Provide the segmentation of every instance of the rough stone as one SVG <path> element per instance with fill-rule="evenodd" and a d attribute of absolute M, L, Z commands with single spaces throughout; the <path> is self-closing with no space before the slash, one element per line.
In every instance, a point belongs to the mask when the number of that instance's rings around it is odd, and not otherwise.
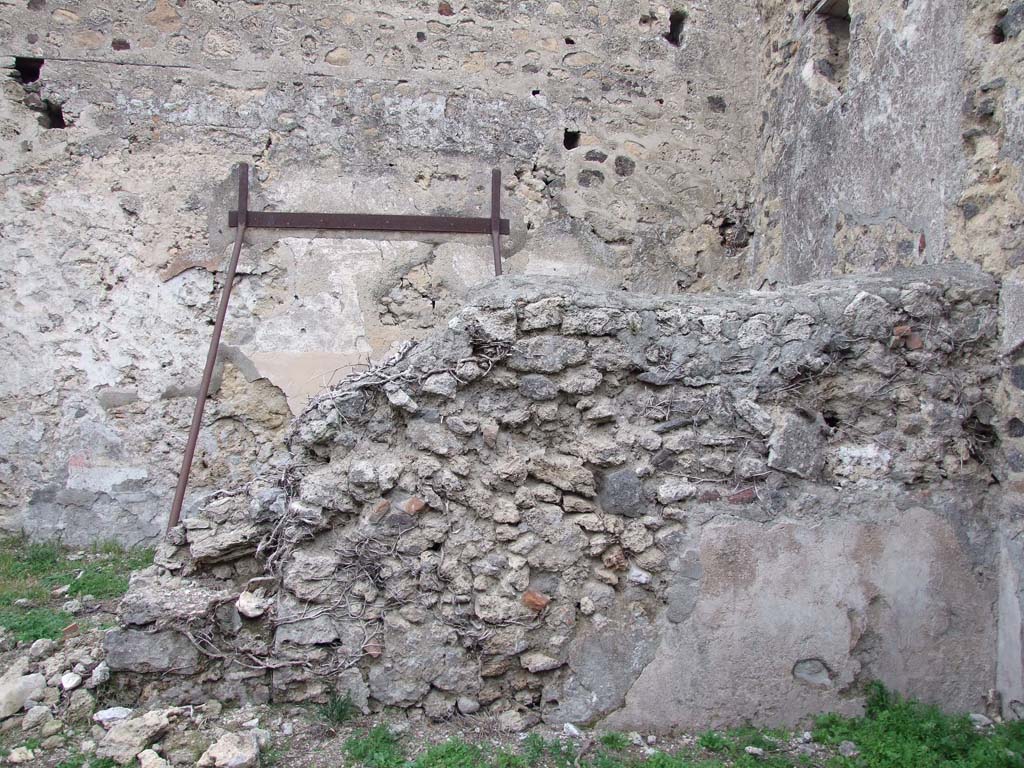
<path fill-rule="evenodd" d="M 136 756 L 162 736 L 171 725 L 167 713 L 161 710 L 154 710 L 139 717 L 118 721 L 113 724 L 99 743 L 96 754 L 101 758 L 109 758 L 122 765 L 127 765 L 135 760 Z"/>
<path fill-rule="evenodd" d="M 46 678 L 39 673 L 26 675 L 20 674 L 18 666 L 14 666 L 0 678 L 0 721 L 20 711 L 29 700 L 40 700 L 46 687 Z"/>
<path fill-rule="evenodd" d="M 34 706 L 29 708 L 22 720 L 21 727 L 23 731 L 28 731 L 39 728 L 47 722 L 53 719 L 49 707 L 43 706 Z"/>
<path fill-rule="evenodd" d="M 82 684 L 83 680 L 82 676 L 74 672 L 68 672 L 60 677 L 60 687 L 65 691 L 72 691 Z"/>
<path fill-rule="evenodd" d="M 634 470 L 627 467 L 606 474 L 602 479 L 600 491 L 597 497 L 602 509 L 608 513 L 622 515 L 630 517 L 641 517 L 644 512 L 642 483 Z"/>
<path fill-rule="evenodd" d="M 9 764 L 26 764 L 35 760 L 35 753 L 34 751 L 22 746 L 23 747 L 17 747 L 11 750 L 6 759 Z"/>
<path fill-rule="evenodd" d="M 824 465 L 824 441 L 821 426 L 817 420 L 801 413 L 788 413 L 783 416 L 781 422 L 769 439 L 769 447 L 768 466 L 804 478 L 814 478 L 820 473 Z"/>
<path fill-rule="evenodd" d="M 96 701 L 94 696 L 87 689 L 81 688 L 74 691 L 70 698 L 65 716 L 71 722 L 88 722 L 94 713 Z"/>
<path fill-rule="evenodd" d="M 110 677 L 110 668 L 105 660 L 99 663 L 92 671 L 89 678 L 86 682 L 86 688 L 93 689 L 102 685 L 109 681 Z"/>
<path fill-rule="evenodd" d="M 133 710 L 125 707 L 111 707 L 95 712 L 91 719 L 105 728 L 108 728 L 115 723 L 125 720 L 131 717 Z"/>
<path fill-rule="evenodd" d="M 163 759 L 158 753 L 151 749 L 147 749 L 139 753 L 138 758 L 140 768 L 170 768 L 170 763 Z"/>
<path fill-rule="evenodd" d="M 140 672 L 177 672 L 183 674 L 193 672 L 198 668 L 199 656 L 195 647 L 184 635 L 172 630 L 149 632 L 134 630 L 115 630 L 105 634 L 104 643 L 106 654 L 106 662 L 110 670 Z"/>
<path fill-rule="evenodd" d="M 257 738 L 253 733 L 227 733 L 219 739 L 204 752 L 197 763 L 197 768 L 252 768 L 258 765 L 260 752 Z"/>
<path fill-rule="evenodd" d="M 236 603 L 236 608 L 241 615 L 247 618 L 257 618 L 261 616 L 265 613 L 271 602 L 266 596 L 263 589 L 261 588 L 254 592 L 244 591 L 240 594 Z"/>
<path fill-rule="evenodd" d="M 524 668 L 533 673 L 549 671 L 562 666 L 564 662 L 539 652 L 535 652 L 521 655 L 520 662 Z"/>
<path fill-rule="evenodd" d="M 33 642 L 29 649 L 29 658 L 33 660 L 38 660 L 50 655 L 56 650 L 57 646 L 56 642 L 48 638 L 40 638 Z"/>
<path fill-rule="evenodd" d="M 459 697 L 456 702 L 459 712 L 466 715 L 471 715 L 477 713 L 481 707 L 480 703 L 475 699 L 467 697 Z"/>
<path fill-rule="evenodd" d="M 691 483 L 677 479 L 669 479 L 660 485 L 657 491 L 658 501 L 663 504 L 670 504 L 687 499 L 691 498 L 697 494 L 697 488 Z"/>

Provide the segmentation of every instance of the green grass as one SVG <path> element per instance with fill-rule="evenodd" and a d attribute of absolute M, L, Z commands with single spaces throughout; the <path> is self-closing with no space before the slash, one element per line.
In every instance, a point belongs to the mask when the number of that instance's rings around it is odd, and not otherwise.
<path fill-rule="evenodd" d="M 18 640 L 30 642 L 40 638 L 58 639 L 63 628 L 74 621 L 74 617 L 59 609 L 65 600 L 89 595 L 102 600 L 120 596 L 126 592 L 130 573 L 152 563 L 152 550 L 126 549 L 115 543 L 99 543 L 81 559 L 71 560 L 68 551 L 54 543 L 30 543 L 22 539 L 0 539 L 0 626 L 12 631 Z M 67 594 L 59 597 L 52 596 L 52 590 L 65 585 L 69 586 Z M 31 604 L 25 607 L 14 604 L 23 598 Z"/>
<path fill-rule="evenodd" d="M 17 640 L 29 642 L 42 638 L 56 639 L 62 635 L 62 629 L 72 623 L 73 616 L 62 611 L 45 608 L 26 608 L 10 607 L 0 609 L 0 625 L 12 632 Z"/>
<path fill-rule="evenodd" d="M 352 737 L 346 740 L 344 747 L 344 751 L 349 758 L 359 764 L 374 768 L 398 768 L 405 763 L 404 753 L 399 743 L 398 737 L 389 730 L 387 726 L 379 725 L 371 729 L 364 737 Z"/>
<path fill-rule="evenodd" d="M 609 732 L 602 735 L 599 740 L 602 745 L 608 749 L 614 751 L 622 751 L 628 748 L 630 744 L 629 738 L 623 734 L 618 732 Z"/>
<path fill-rule="evenodd" d="M 554 768 L 570 768 L 577 764 L 577 749 L 573 742 L 556 739 L 546 740 L 538 734 L 531 734 L 523 741 L 522 754 L 530 768 L 538 766 L 554 766 Z"/>
<path fill-rule="evenodd" d="M 333 724 L 343 724 L 357 715 L 360 712 L 347 693 L 345 696 L 331 695 L 326 703 L 319 705 L 317 709 L 321 717 Z"/>
<path fill-rule="evenodd" d="M 487 768 L 488 764 L 487 756 L 482 747 L 470 744 L 458 739 L 453 738 L 441 743 L 430 747 L 410 764 L 416 768 Z"/>
<path fill-rule="evenodd" d="M 986 729 L 976 729 L 966 716 L 948 716 L 936 708 L 894 695 L 879 684 L 871 684 L 864 717 L 848 718 L 832 714 L 817 718 L 813 732 L 814 741 L 827 750 L 812 757 L 787 751 L 792 735 L 786 732 L 748 727 L 706 732 L 699 736 L 696 747 L 674 754 L 658 752 L 648 755 L 632 748 L 626 735 L 612 732 L 599 736 L 597 747 L 580 755 L 576 741 L 544 738 L 538 734 L 529 734 L 513 752 L 453 739 L 431 746 L 411 760 L 400 739 L 383 725 L 346 741 L 345 750 L 350 764 L 372 768 L 1024 768 L 1024 722 L 1001 723 Z M 847 740 L 856 744 L 860 754 L 850 758 L 839 756 L 838 745 Z M 760 756 L 746 753 L 748 746 L 764 751 Z"/>
<path fill-rule="evenodd" d="M 282 745 L 274 744 L 261 753 L 260 758 L 260 764 L 261 768 L 275 768 L 286 765 L 282 762 L 289 749 Z"/>
<path fill-rule="evenodd" d="M 852 741 L 861 753 L 855 758 L 835 758 L 832 764 L 838 768 L 901 768 L 908 765 L 917 768 L 1024 768 L 1024 723 L 1014 722 L 999 724 L 986 733 L 974 728 L 967 717 L 946 715 L 936 708 L 911 700 L 906 700 L 888 691 L 879 682 L 870 685 L 865 716 L 858 718 L 845 718 L 832 714 L 818 717 L 813 733 L 815 741 L 836 746 L 843 741 Z"/>

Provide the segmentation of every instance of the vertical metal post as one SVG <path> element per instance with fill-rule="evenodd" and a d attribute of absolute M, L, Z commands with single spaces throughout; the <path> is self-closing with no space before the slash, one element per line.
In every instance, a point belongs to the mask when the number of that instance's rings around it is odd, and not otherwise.
<path fill-rule="evenodd" d="M 500 198 L 501 170 L 496 168 L 492 170 L 491 199 L 491 233 L 495 276 L 500 276 L 502 272 L 500 236 Z"/>
<path fill-rule="evenodd" d="M 178 524 L 183 504 L 209 389 L 218 353 L 220 340 L 239 259 L 240 252 L 247 221 L 248 185 L 248 165 L 241 162 L 238 166 L 238 217 L 233 252 L 226 271 L 225 280 L 204 370 L 197 394 L 197 398 L 187 443 L 182 462 L 175 494 L 167 526 L 168 531 Z"/>

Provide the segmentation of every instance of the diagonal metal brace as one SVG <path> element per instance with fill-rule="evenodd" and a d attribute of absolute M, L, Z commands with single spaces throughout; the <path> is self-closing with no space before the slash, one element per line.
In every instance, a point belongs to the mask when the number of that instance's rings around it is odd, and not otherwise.
<path fill-rule="evenodd" d="M 248 164 L 240 163 L 238 167 L 238 209 L 229 212 L 229 226 L 236 229 L 234 247 L 228 268 L 200 386 L 167 526 L 168 531 L 179 522 L 206 403 L 219 349 L 220 340 L 246 229 L 267 228 L 357 231 L 394 231 L 451 234 L 490 234 L 492 245 L 495 276 L 502 275 L 500 236 L 510 234 L 510 220 L 500 218 L 501 169 L 493 169 L 491 179 L 491 209 L 489 218 L 475 217 L 430 216 L 254 211 L 248 211 Z"/>

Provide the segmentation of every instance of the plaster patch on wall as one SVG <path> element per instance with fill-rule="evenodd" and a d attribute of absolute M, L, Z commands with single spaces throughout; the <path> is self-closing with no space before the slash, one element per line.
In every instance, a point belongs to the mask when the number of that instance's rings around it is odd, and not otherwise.
<path fill-rule="evenodd" d="M 283 238 L 267 257 L 268 262 L 285 274 L 278 282 L 282 285 L 280 308 L 259 320 L 249 341 L 239 346 L 241 351 L 256 367 L 257 372 L 284 391 L 293 414 L 301 412 L 307 399 L 335 379 L 339 371 L 369 361 L 373 350 L 367 336 L 367 324 L 360 301 L 360 281 L 371 273 L 379 271 L 381 262 L 394 262 L 411 254 L 420 244 L 416 242 L 389 242 L 360 239 L 346 240 L 314 240 L 307 238 Z"/>

